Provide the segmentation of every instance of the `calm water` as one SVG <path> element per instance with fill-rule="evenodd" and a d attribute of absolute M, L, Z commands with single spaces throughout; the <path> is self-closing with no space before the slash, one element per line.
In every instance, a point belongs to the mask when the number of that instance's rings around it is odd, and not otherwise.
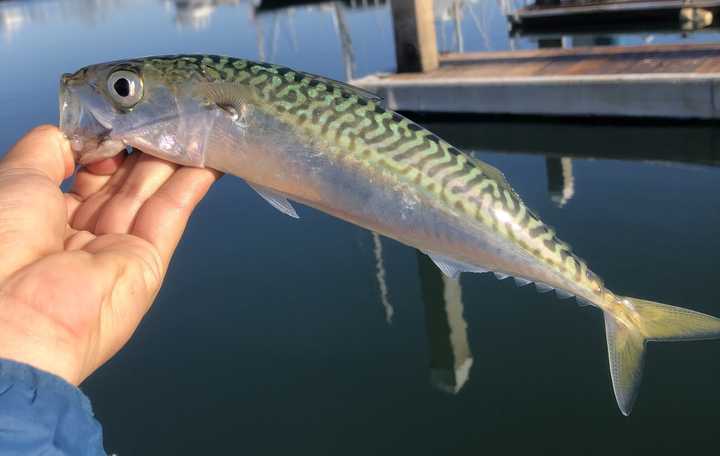
<path fill-rule="evenodd" d="M 278 214 L 238 179 L 224 178 L 201 204 L 176 255 L 160 297 L 126 349 L 83 385 L 105 429 L 107 451 L 121 455 L 278 454 L 306 455 L 694 454 L 718 448 L 717 424 L 720 413 L 720 342 L 651 345 L 642 388 L 633 416 L 624 419 L 617 410 L 610 386 L 601 313 L 485 275 L 463 275 L 461 286 L 443 279 L 427 260 L 409 248 L 302 206 L 300 222 Z M 619 293 L 667 302 L 720 316 L 717 258 L 720 253 L 720 167 L 720 144 L 715 126 L 665 125 L 593 125 L 572 123 L 415 117 L 450 141 L 503 170 L 518 192 Z M 148 2 L 87 0 L 62 2 L 0 2 L 0 150 L 6 150 L 28 127 L 57 120 L 57 81 L 60 74 L 90 63 L 147 54 L 206 52 L 266 59 L 335 78 L 394 70 L 392 32 L 387 5 L 353 9 L 325 4 L 266 13 L 245 2 Z M 490 1 L 474 4 L 462 18 L 464 49 L 475 50 L 536 46 L 530 39 L 509 40 L 500 8 Z M 641 34 L 617 38 L 620 43 L 679 40 L 672 34 L 649 38 Z M 445 23 L 441 48 L 454 49 L 452 23 Z M 714 41 L 716 34 L 698 33 L 686 40 Z"/>

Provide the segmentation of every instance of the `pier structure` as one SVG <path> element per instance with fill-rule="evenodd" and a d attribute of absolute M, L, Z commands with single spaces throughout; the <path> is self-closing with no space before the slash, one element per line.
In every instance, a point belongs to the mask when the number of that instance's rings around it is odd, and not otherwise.
<path fill-rule="evenodd" d="M 438 113 L 494 114 L 554 116 L 667 118 L 679 119 L 710 120 L 720 118 L 720 44 L 685 44 L 616 46 L 611 38 L 601 40 L 577 39 L 578 43 L 590 45 L 572 48 L 555 48 L 564 42 L 559 39 L 544 40 L 539 49 L 494 52 L 453 53 L 438 55 L 434 28 L 426 25 L 433 22 L 430 0 L 394 0 L 392 5 L 397 55 L 397 72 L 393 74 L 376 74 L 353 80 L 353 84 L 374 92 L 385 98 L 388 108 L 401 111 Z M 626 3 L 638 8 L 637 0 L 590 0 L 582 4 L 601 3 L 607 8 L 627 8 Z M 720 0 L 685 0 L 686 5 L 710 7 L 712 2 L 720 4 Z M 667 5 L 672 0 L 655 0 Z M 567 6 L 572 2 L 559 2 Z"/>

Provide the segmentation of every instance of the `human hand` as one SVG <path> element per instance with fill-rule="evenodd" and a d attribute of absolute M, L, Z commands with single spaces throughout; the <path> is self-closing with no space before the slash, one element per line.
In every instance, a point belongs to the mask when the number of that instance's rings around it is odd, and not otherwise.
<path fill-rule="evenodd" d="M 58 185 L 72 174 L 75 166 L 69 143 L 56 127 L 44 126 L 33 130 L 18 142 L 0 162 L 0 357 L 22 362 L 55 374 L 77 385 L 115 354 L 129 339 L 156 297 L 171 258 L 193 209 L 220 175 L 212 170 L 183 167 L 139 153 L 123 154 L 80 169 L 70 193 L 63 193 Z"/>

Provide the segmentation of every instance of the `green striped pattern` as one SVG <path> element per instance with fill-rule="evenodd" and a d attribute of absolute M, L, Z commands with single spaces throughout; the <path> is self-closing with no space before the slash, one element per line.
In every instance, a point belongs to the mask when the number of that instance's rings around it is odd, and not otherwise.
<path fill-rule="evenodd" d="M 270 114 L 281 119 L 311 141 L 325 144 L 328 153 L 345 160 L 352 160 L 369 172 L 393 176 L 396 181 L 411 185 L 440 202 L 445 209 L 457 215 L 473 218 L 521 247 L 571 280 L 582 283 L 599 295 L 606 291 L 600 279 L 587 268 L 586 264 L 572 253 L 568 245 L 558 240 L 554 232 L 527 208 L 497 169 L 469 157 L 427 130 L 396 113 L 384 109 L 378 101 L 347 85 L 280 66 L 218 56 L 178 56 L 145 59 L 137 62 L 144 72 L 163 76 L 168 84 L 191 80 L 214 82 L 230 82 L 249 87 L 256 98 L 255 104 Z"/>

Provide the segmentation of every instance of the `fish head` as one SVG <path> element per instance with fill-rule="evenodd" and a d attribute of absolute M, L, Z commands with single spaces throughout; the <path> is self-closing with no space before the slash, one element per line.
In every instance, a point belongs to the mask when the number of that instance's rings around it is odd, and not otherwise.
<path fill-rule="evenodd" d="M 192 79 L 197 76 L 191 72 L 184 74 L 170 74 L 149 64 L 144 60 L 105 63 L 86 67 L 72 74 L 62 75 L 60 83 L 60 128 L 69 140 L 77 162 L 81 164 L 91 163 L 114 156 L 130 146 L 154 156 L 185 165 L 202 166 L 204 159 L 204 143 L 217 111 L 210 108 L 192 93 Z"/>

